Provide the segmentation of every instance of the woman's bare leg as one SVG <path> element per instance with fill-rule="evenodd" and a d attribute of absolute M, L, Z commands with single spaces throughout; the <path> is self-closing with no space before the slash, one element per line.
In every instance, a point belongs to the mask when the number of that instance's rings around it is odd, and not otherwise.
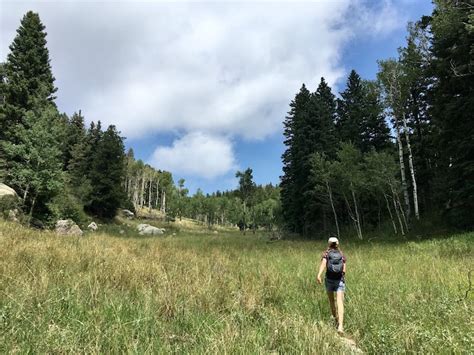
<path fill-rule="evenodd" d="M 344 292 L 342 291 L 340 291 L 336 293 L 337 302 L 338 318 L 338 332 L 343 332 L 343 328 L 344 310 L 344 303 L 343 305 L 344 299 Z"/>
<path fill-rule="evenodd" d="M 331 312 L 334 318 L 337 319 L 336 304 L 335 306 L 334 292 L 330 291 L 327 292 L 330 305 L 331 311 Z"/>

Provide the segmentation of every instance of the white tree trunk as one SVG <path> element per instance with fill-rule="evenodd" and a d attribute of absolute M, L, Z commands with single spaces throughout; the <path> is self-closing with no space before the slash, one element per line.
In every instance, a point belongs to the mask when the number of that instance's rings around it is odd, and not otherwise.
<path fill-rule="evenodd" d="M 347 196 L 343 192 L 344 200 L 345 200 L 348 211 L 348 213 L 353 222 L 358 238 L 360 239 L 359 229 L 356 217 L 352 211 L 352 209 L 348 199 L 347 200 Z"/>
<path fill-rule="evenodd" d="M 354 190 L 352 188 L 351 191 L 353 199 L 356 216 L 356 220 L 358 233 L 359 240 L 360 238 L 362 241 L 363 238 L 360 221 L 360 217 L 359 215 L 357 203 Z"/>
<path fill-rule="evenodd" d="M 148 183 L 149 183 L 148 194 L 148 206 L 150 212 L 152 208 L 152 176 L 150 173 Z"/>
<path fill-rule="evenodd" d="M 159 177 L 157 177 L 156 182 L 156 195 L 155 204 L 155 208 L 158 208 L 159 196 L 159 179 L 160 181 Z"/>
<path fill-rule="evenodd" d="M 138 173 L 135 177 L 134 192 L 134 206 L 137 211 L 138 211 L 140 201 L 139 190 L 139 185 L 140 179 L 139 181 L 139 177 Z"/>
<path fill-rule="evenodd" d="M 416 219 L 419 220 L 419 209 L 418 205 L 417 186 L 413 161 L 413 157 L 410 143 L 407 122 L 405 117 L 403 117 L 404 131 L 407 147 L 407 148 L 409 155 L 409 165 L 411 177 L 413 188 L 413 195 L 414 211 Z"/>
<path fill-rule="evenodd" d="M 402 187 L 404 196 L 405 203 L 406 215 L 409 219 L 409 217 L 411 213 L 411 208 L 408 191 L 406 180 L 405 167 L 403 153 L 403 147 L 401 139 L 400 129 L 399 127 L 398 120 L 395 116 L 395 125 L 399 155 L 399 159 L 401 176 Z"/>
<path fill-rule="evenodd" d="M 145 183 L 145 173 L 143 172 L 141 177 L 141 181 L 140 198 L 140 208 L 143 208 L 144 203 Z"/>
<path fill-rule="evenodd" d="M 162 213 L 166 213 L 166 192 L 164 189 L 162 192 L 161 202 L 161 206 L 160 209 Z"/>
<path fill-rule="evenodd" d="M 386 194 L 385 193 L 383 194 L 386 202 L 386 206 L 389 213 L 392 224 L 394 230 L 394 234 L 398 234 L 398 233 L 395 221 L 392 214 L 389 203 L 388 199 Z"/>
<path fill-rule="evenodd" d="M 340 232 L 338 223 L 338 219 L 334 204 L 332 195 L 332 191 L 329 185 L 328 181 L 326 181 L 326 186 L 330 201 L 332 210 L 333 212 L 335 222 L 337 231 L 337 235 L 340 236 Z"/>
<path fill-rule="evenodd" d="M 397 203 L 397 198 L 398 198 L 392 190 L 392 196 L 394 207 L 395 212 L 399 223 L 402 236 L 406 235 L 405 234 L 404 227 L 402 220 L 400 216 L 400 212 L 401 212 L 403 216 L 403 210 L 400 204 L 400 201 L 398 201 L 398 206 Z"/>
<path fill-rule="evenodd" d="M 406 217 L 402 206 L 398 195 L 396 196 L 400 212 L 401 215 L 406 229 L 408 232 L 409 228 L 408 222 Z"/>

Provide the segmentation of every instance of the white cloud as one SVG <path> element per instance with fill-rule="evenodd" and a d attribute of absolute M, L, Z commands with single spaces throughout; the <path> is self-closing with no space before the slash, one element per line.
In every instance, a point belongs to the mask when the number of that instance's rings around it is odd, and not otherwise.
<path fill-rule="evenodd" d="M 338 1 L 295 3 L 166 3 L 42 2 L 38 3 L 8 2 L 2 5 L 2 16 L 7 17 L 9 37 L 22 15 L 29 8 L 39 12 L 46 27 L 54 72 L 57 78 L 59 107 L 69 112 L 81 108 L 89 120 L 100 119 L 106 123 L 114 123 L 127 137 L 137 138 L 152 132 L 200 130 L 213 133 L 238 135 L 250 139 L 260 139 L 279 131 L 290 100 L 303 82 L 314 88 L 322 75 L 332 84 L 345 73 L 339 62 L 340 49 L 350 36 L 347 26 L 333 26 L 346 16 L 349 0 Z M 12 38 L 2 38 L 2 55 L 8 50 L 3 44 L 11 42 Z"/>
<path fill-rule="evenodd" d="M 372 7 L 363 6 L 367 1 L 359 0 L 355 0 L 352 4 L 353 11 L 351 12 L 353 17 L 354 30 L 367 36 L 376 37 L 386 36 L 398 29 L 406 27 L 407 21 L 407 15 L 401 13 L 399 8 L 394 4 L 392 0 L 385 0 L 371 3 Z"/>
<path fill-rule="evenodd" d="M 212 179 L 218 176 L 224 175 L 229 172 L 236 169 L 236 164 L 232 145 L 229 139 L 200 132 L 194 132 L 186 135 L 179 139 L 174 141 L 171 147 L 165 146 L 160 146 L 155 149 L 151 160 L 151 164 L 165 170 L 171 171 L 175 173 L 201 177 L 208 179 Z"/>
<path fill-rule="evenodd" d="M 169 169 L 173 172 L 188 171 L 203 175 L 208 169 L 215 177 L 234 163 L 230 137 L 241 137 L 245 139 L 262 139 L 280 131 L 289 103 L 304 81 L 314 91 L 322 75 L 331 86 L 344 77 L 345 71 L 340 56 L 344 45 L 358 34 L 365 33 L 379 34 L 388 33 L 396 27 L 398 17 L 396 7 L 389 1 L 373 5 L 361 0 L 351 0 L 301 2 L 177 3 L 146 1 L 137 2 L 87 1 L 48 1 L 0 1 L 0 60 L 5 57 L 22 15 L 30 9 L 39 12 L 48 33 L 48 46 L 58 89 L 58 107 L 68 113 L 81 109 L 87 120 L 100 120 L 105 124 L 114 124 L 131 140 L 158 133 L 176 133 L 182 137 L 171 147 L 158 147 L 155 153 L 157 167 Z M 207 161 L 208 166 L 186 158 L 184 151 L 197 158 L 183 144 L 202 142 L 203 137 L 209 138 L 206 148 L 222 147 L 227 160 L 220 162 Z"/>

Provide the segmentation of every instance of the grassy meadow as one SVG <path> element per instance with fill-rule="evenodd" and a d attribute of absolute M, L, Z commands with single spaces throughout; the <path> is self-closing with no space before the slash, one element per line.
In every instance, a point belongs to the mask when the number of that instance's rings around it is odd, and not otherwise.
<path fill-rule="evenodd" d="M 14 224 L 0 221 L 0 353 L 18 352 L 51 353 L 79 352 L 94 353 L 319 353 L 350 353 L 349 349 L 337 334 L 331 323 L 327 298 L 323 288 L 315 283 L 316 268 L 325 243 L 321 241 L 285 241 L 269 242 L 265 235 L 241 235 L 237 232 L 204 232 L 176 230 L 176 236 L 154 237 L 134 237 L 131 229 L 119 234 L 118 227 L 80 237 L 59 237 L 50 232 L 33 231 Z M 365 353 L 474 353 L 474 291 L 468 292 L 468 270 L 474 267 L 474 233 L 420 241 L 359 243 L 342 241 L 342 248 L 348 259 L 345 330 Z"/>

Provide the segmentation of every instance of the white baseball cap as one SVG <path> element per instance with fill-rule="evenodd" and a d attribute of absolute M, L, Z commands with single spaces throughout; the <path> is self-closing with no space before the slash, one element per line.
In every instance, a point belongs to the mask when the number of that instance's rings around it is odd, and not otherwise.
<path fill-rule="evenodd" d="M 328 244 L 330 244 L 334 243 L 339 244 L 339 242 L 337 238 L 335 237 L 330 237 L 328 240 Z"/>

